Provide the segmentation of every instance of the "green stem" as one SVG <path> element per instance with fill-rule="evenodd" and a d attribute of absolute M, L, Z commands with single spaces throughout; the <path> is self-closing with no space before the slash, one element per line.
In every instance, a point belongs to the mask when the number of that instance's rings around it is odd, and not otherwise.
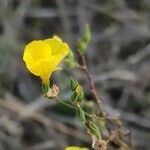
<path fill-rule="evenodd" d="M 88 117 L 93 118 L 97 118 L 101 120 L 108 120 L 106 119 L 111 120 L 118 120 L 115 118 L 116 119 L 108 118 L 104 118 L 99 116 L 95 114 L 90 114 L 84 111 L 85 115 Z M 74 107 L 67 103 L 62 100 L 61 100 L 57 98 L 53 99 L 53 100 L 63 105 L 69 107 L 67 108 L 76 109 Z"/>
<path fill-rule="evenodd" d="M 64 101 L 57 98 L 53 99 L 53 100 L 62 104 L 72 109 L 74 109 L 71 105 L 65 102 Z"/>

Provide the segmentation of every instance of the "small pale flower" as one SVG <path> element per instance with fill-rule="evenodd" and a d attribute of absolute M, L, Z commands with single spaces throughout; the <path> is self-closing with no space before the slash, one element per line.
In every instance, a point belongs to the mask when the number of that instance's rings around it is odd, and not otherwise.
<path fill-rule="evenodd" d="M 95 150 L 107 150 L 107 142 L 105 140 L 97 139 L 99 140 L 94 140 L 92 146 L 94 149 Z"/>
<path fill-rule="evenodd" d="M 49 89 L 46 96 L 49 98 L 56 98 L 58 96 L 60 88 L 58 88 L 60 87 L 55 84 L 53 84 L 52 88 L 49 88 Z"/>
<path fill-rule="evenodd" d="M 23 60 L 25 61 L 27 69 L 33 74 L 40 77 L 42 79 L 42 83 L 46 85 L 50 84 L 49 83 L 49 79 L 53 71 L 58 70 L 59 68 L 58 66 L 60 63 L 69 52 L 69 46 L 58 37 L 56 36 L 53 37 L 53 38 L 42 40 L 33 41 L 26 46 L 24 52 L 23 56 Z"/>

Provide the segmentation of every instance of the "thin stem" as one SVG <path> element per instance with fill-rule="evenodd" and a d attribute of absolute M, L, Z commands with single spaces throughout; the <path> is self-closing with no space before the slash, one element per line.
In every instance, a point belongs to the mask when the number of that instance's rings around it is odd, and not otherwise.
<path fill-rule="evenodd" d="M 84 111 L 84 112 L 87 117 L 94 118 L 98 118 L 96 119 L 107 121 L 105 120 L 110 120 L 115 122 L 119 120 L 119 118 L 112 118 L 107 116 L 103 117 L 100 116 L 96 114 L 90 114 Z"/>
<path fill-rule="evenodd" d="M 114 120 L 110 118 L 104 118 L 99 116 L 95 114 L 90 114 L 84 111 L 85 115 L 91 118 L 94 118 L 92 117 L 97 118 L 101 120 L 108 120 L 106 119 L 110 120 Z M 61 104 L 63 104 L 63 105 L 68 107 L 72 109 L 76 109 L 74 107 L 67 103 L 62 100 L 58 99 L 59 98 L 54 98 L 53 100 Z M 79 106 L 80 108 L 80 105 Z"/>
<path fill-rule="evenodd" d="M 85 58 L 85 56 L 80 54 L 79 52 L 80 59 L 81 57 L 82 64 L 83 65 L 78 68 L 82 69 L 85 73 L 85 74 L 87 77 L 89 82 L 90 90 L 95 99 L 95 102 L 98 104 L 100 113 L 103 117 L 104 115 L 104 113 L 102 109 L 102 103 L 100 97 L 98 95 L 93 81 L 92 76 L 88 68 Z"/>
<path fill-rule="evenodd" d="M 57 98 L 54 98 L 53 100 L 62 104 L 72 109 L 74 109 L 71 105 Z"/>

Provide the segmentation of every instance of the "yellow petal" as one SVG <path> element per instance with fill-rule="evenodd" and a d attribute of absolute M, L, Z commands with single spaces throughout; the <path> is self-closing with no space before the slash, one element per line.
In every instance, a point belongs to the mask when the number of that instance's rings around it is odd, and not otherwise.
<path fill-rule="evenodd" d="M 62 40 L 59 36 L 55 35 L 52 37 L 60 41 L 61 43 L 62 41 Z"/>
<path fill-rule="evenodd" d="M 88 148 L 84 148 L 73 146 L 69 146 L 64 149 L 66 150 L 90 150 Z"/>
<path fill-rule="evenodd" d="M 69 52 L 69 48 L 70 49 L 67 43 L 63 42 L 62 41 L 59 37 L 55 36 L 53 38 L 47 39 L 44 41 L 47 42 L 51 47 L 52 51 L 52 55 L 56 55 L 61 54 L 66 56 Z"/>
<path fill-rule="evenodd" d="M 49 79 L 53 71 L 57 70 L 59 66 L 58 66 L 59 64 L 69 52 L 69 46 L 65 43 L 58 37 L 54 36 L 55 37 L 42 41 L 43 40 L 35 41 L 34 41 L 28 44 L 25 48 L 23 56 L 23 60 L 25 61 L 26 65 L 26 66 L 31 73 L 37 76 L 40 76 L 41 79 L 44 84 L 48 84 L 49 83 Z"/>
<path fill-rule="evenodd" d="M 45 85 L 49 85 L 49 79 L 52 73 L 51 71 L 49 74 L 44 74 L 41 76 L 40 76 L 42 80 L 42 83 Z"/>
<path fill-rule="evenodd" d="M 33 41 L 26 46 L 25 48 L 24 55 L 23 57 L 24 61 L 28 61 L 29 57 L 28 59 L 29 55 L 32 59 L 32 61 L 35 60 L 43 58 L 46 59 L 46 58 L 48 59 L 51 55 L 51 46 L 45 42 L 41 40 L 37 41 Z"/>

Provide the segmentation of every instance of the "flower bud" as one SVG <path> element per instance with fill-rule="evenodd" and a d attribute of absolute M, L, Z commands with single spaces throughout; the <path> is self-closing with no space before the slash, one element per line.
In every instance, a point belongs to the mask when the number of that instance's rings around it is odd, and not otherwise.
<path fill-rule="evenodd" d="M 77 67 L 77 63 L 78 64 L 75 60 L 73 51 L 71 49 L 68 55 L 65 60 L 65 63 L 68 67 L 73 68 Z"/>
<path fill-rule="evenodd" d="M 82 38 L 84 42 L 88 44 L 91 39 L 91 34 L 90 27 L 87 23 L 86 25 L 83 33 L 83 38 Z"/>
<path fill-rule="evenodd" d="M 84 29 L 84 31 L 82 37 L 78 42 L 78 50 L 81 55 L 85 54 L 87 47 L 91 39 L 91 33 L 89 25 L 87 24 Z"/>
<path fill-rule="evenodd" d="M 87 43 L 81 40 L 79 41 L 78 42 L 79 53 L 82 55 L 86 52 L 87 44 Z"/>
<path fill-rule="evenodd" d="M 83 88 L 79 85 L 78 85 L 75 91 L 76 91 L 76 92 L 78 96 L 78 102 L 81 102 L 83 100 L 84 96 Z"/>
<path fill-rule="evenodd" d="M 86 124 L 87 128 L 89 129 L 90 133 L 98 138 L 100 138 L 100 132 L 98 128 L 93 122 L 89 121 L 87 121 Z"/>

